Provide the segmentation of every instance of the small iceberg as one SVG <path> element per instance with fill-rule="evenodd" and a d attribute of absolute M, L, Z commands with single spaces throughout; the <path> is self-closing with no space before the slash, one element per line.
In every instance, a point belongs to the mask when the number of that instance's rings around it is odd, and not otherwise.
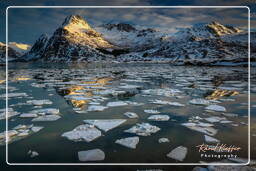
<path fill-rule="evenodd" d="M 226 108 L 222 106 L 218 105 L 210 105 L 208 106 L 204 109 L 208 110 L 220 112 L 226 112 Z"/>
<path fill-rule="evenodd" d="M 94 105 L 90 105 L 87 110 L 88 111 L 102 111 L 108 108 L 109 107 L 104 106 Z"/>
<path fill-rule="evenodd" d="M 151 125 L 152 124 L 146 123 L 140 123 L 142 124 L 137 124 L 129 129 L 124 131 L 124 132 L 131 133 L 141 136 L 149 136 L 154 133 L 158 132 L 160 129 L 159 127 Z"/>
<path fill-rule="evenodd" d="M 121 101 L 117 101 L 115 102 L 108 102 L 107 105 L 109 107 L 113 107 L 124 106 L 129 105 L 125 102 Z"/>
<path fill-rule="evenodd" d="M 204 135 L 205 141 L 208 143 L 216 143 L 220 142 L 218 139 L 211 137 L 207 135 Z"/>
<path fill-rule="evenodd" d="M 129 118 L 133 119 L 138 118 L 138 115 L 136 113 L 132 112 L 127 112 L 123 114 Z"/>
<path fill-rule="evenodd" d="M 186 157 L 188 150 L 186 147 L 180 146 L 174 149 L 169 153 L 168 152 L 167 157 L 174 159 L 174 160 L 183 161 Z"/>
<path fill-rule="evenodd" d="M 101 136 L 101 131 L 96 128 L 92 125 L 85 124 L 83 125 L 77 126 L 76 128 L 71 131 L 63 133 L 61 136 L 73 141 L 83 141 L 90 142 Z"/>
<path fill-rule="evenodd" d="M 36 118 L 32 119 L 32 122 L 36 122 L 47 121 L 55 121 L 61 118 L 59 115 L 44 115 L 40 116 Z"/>
<path fill-rule="evenodd" d="M 167 143 L 171 141 L 167 138 L 161 138 L 157 141 L 160 143 Z"/>
<path fill-rule="evenodd" d="M 139 143 L 139 137 L 135 136 L 136 137 L 130 137 L 116 140 L 115 143 L 119 144 L 132 149 L 135 149 L 137 144 Z"/>
<path fill-rule="evenodd" d="M 145 113 L 154 114 L 159 114 L 160 112 L 156 110 L 144 110 Z"/>
<path fill-rule="evenodd" d="M 148 116 L 148 120 L 159 121 L 167 121 L 171 118 L 167 115 L 153 115 L 149 117 Z"/>
<path fill-rule="evenodd" d="M 105 132 L 106 132 L 117 127 L 127 121 L 124 119 L 103 119 L 101 120 L 84 120 L 85 123 L 93 125 L 102 130 Z"/>
<path fill-rule="evenodd" d="M 105 159 L 105 154 L 102 150 L 98 149 L 93 149 L 91 150 L 83 151 L 79 151 L 78 153 L 78 157 L 79 161 L 100 161 Z"/>
<path fill-rule="evenodd" d="M 211 101 L 200 98 L 196 98 L 198 99 L 193 99 L 189 101 L 190 104 L 199 105 L 208 105 L 211 103 L 209 102 Z"/>

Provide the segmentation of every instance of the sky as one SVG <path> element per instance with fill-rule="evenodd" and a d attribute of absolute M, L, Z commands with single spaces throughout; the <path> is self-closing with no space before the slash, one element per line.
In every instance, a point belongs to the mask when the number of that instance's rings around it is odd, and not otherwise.
<path fill-rule="evenodd" d="M 194 24 L 199 23 L 208 23 L 212 21 L 217 21 L 223 24 L 231 25 L 246 29 L 247 29 L 248 12 L 248 8 L 233 9 L 229 8 L 221 9 L 217 8 L 207 9 L 197 8 L 199 9 L 189 8 L 163 8 L 151 9 L 147 8 L 141 9 L 115 9 L 111 8 L 101 9 L 97 8 L 93 9 L 84 8 L 74 9 L 47 8 L 43 9 L 37 8 L 8 8 L 8 30 L 9 42 L 14 42 L 30 44 L 32 45 L 41 34 L 45 33 L 51 35 L 61 24 L 68 15 L 75 14 L 79 14 L 93 27 L 107 23 L 120 23 L 120 22 L 133 24 L 147 27 L 151 27 L 166 30 L 173 32 L 177 31 L 179 28 L 190 27 Z M 89 6 L 94 5 L 107 5 L 111 6 L 116 5 L 143 5 L 148 6 L 152 5 L 156 6 L 163 5 L 177 6 L 184 5 L 188 6 L 195 5 L 242 5 L 248 5 L 251 10 L 251 24 L 253 28 L 256 28 L 255 12 L 256 10 L 255 4 L 253 4 L 253 0 L 232 0 L 234 1 L 222 0 L 221 2 L 204 0 L 205 1 L 194 0 L 188 0 L 173 1 L 167 0 L 163 1 L 147 0 L 110 0 L 106 1 L 96 0 L 91 0 L 83 1 L 75 0 L 71 1 L 67 0 L 52 1 L 46 0 L 41 0 L 33 1 L 27 0 L 24 2 L 13 0 L 8 0 L 0 5 L 1 14 L 0 21 L 0 41 L 5 43 L 5 9 L 7 6 L 26 5 L 37 5 L 49 6 L 62 5 L 66 6 L 75 5 L 85 5 Z"/>

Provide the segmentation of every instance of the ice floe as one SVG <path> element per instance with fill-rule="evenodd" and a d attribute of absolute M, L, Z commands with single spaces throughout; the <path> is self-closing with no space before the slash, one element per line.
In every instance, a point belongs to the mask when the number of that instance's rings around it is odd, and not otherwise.
<path fill-rule="evenodd" d="M 0 120 L 5 119 L 7 118 L 5 117 L 10 118 L 20 114 L 20 113 L 16 111 L 15 112 L 13 108 L 8 108 L 7 111 L 8 111 L 6 114 L 6 108 L 2 108 L 4 109 L 0 109 Z"/>
<path fill-rule="evenodd" d="M 144 110 L 145 113 L 154 114 L 159 114 L 160 112 L 156 110 Z"/>
<path fill-rule="evenodd" d="M 174 159 L 174 160 L 183 161 L 186 157 L 188 150 L 187 148 L 183 146 L 180 146 L 174 149 L 169 153 L 168 152 L 167 157 Z"/>
<path fill-rule="evenodd" d="M 138 115 L 136 113 L 132 112 L 126 112 L 123 114 L 129 118 L 134 119 L 134 118 L 138 118 Z"/>
<path fill-rule="evenodd" d="M 29 154 L 31 158 L 33 158 L 40 155 L 39 154 L 39 153 L 35 151 L 29 150 L 28 152 L 28 156 Z"/>
<path fill-rule="evenodd" d="M 159 141 L 157 142 L 162 143 L 167 143 L 171 141 L 167 138 L 161 138 L 157 140 Z"/>
<path fill-rule="evenodd" d="M 160 129 L 159 127 L 151 125 L 152 124 L 146 123 L 137 123 L 137 124 L 129 129 L 125 130 L 124 132 L 136 134 L 140 136 L 149 136 L 154 133 L 158 132 Z"/>
<path fill-rule="evenodd" d="M 86 124 L 78 126 L 76 128 L 71 131 L 66 132 L 61 135 L 63 137 L 65 137 L 70 140 L 75 141 L 83 141 L 90 142 L 101 136 L 101 131 L 96 128 L 92 125 Z"/>
<path fill-rule="evenodd" d="M 28 97 L 27 93 L 8 93 L 8 98 L 21 97 Z M 1 93 L 0 98 L 5 98 L 6 96 L 6 94 L 2 94 Z"/>
<path fill-rule="evenodd" d="M 46 115 L 47 114 L 51 115 L 55 115 L 59 114 L 59 109 L 53 108 L 46 108 L 42 109 L 37 109 L 30 112 L 31 113 L 42 115 Z"/>
<path fill-rule="evenodd" d="M 135 149 L 137 144 L 139 143 L 139 137 L 135 136 L 136 137 L 130 137 L 116 140 L 115 143 L 122 145 L 129 148 Z"/>
<path fill-rule="evenodd" d="M 221 142 L 219 140 L 210 136 L 206 135 L 204 135 L 205 141 L 208 143 L 214 143 Z"/>
<path fill-rule="evenodd" d="M 105 132 L 106 132 L 117 127 L 127 121 L 124 119 L 102 119 L 100 120 L 84 120 L 85 123 L 93 125 L 102 130 Z"/>
<path fill-rule="evenodd" d="M 59 115 L 44 115 L 40 116 L 36 118 L 32 119 L 32 122 L 36 122 L 47 121 L 55 121 L 61 118 Z"/>
<path fill-rule="evenodd" d="M 22 113 L 24 114 L 20 114 L 19 117 L 22 118 L 34 118 L 38 117 L 38 115 L 34 113 Z"/>
<path fill-rule="evenodd" d="M 46 105 L 51 105 L 52 103 L 52 101 L 48 100 L 28 100 L 27 103 L 30 104 L 37 106 Z"/>
<path fill-rule="evenodd" d="M 102 111 L 108 108 L 109 107 L 97 105 L 91 105 L 89 106 L 88 107 L 87 111 Z"/>
<path fill-rule="evenodd" d="M 148 120 L 159 121 L 167 121 L 171 118 L 167 115 L 153 115 L 149 117 L 148 116 Z"/>
<path fill-rule="evenodd" d="M 20 140 L 29 136 L 43 129 L 43 127 L 35 126 L 32 125 L 34 124 L 28 125 L 19 124 L 13 128 L 7 131 L 8 141 L 8 143 L 12 143 L 12 142 Z M 7 133 L 3 132 L 1 133 L 0 134 L 0 145 L 4 145 L 6 140 L 5 134 Z M 36 132 L 35 130 L 36 128 Z"/>
<path fill-rule="evenodd" d="M 189 101 L 190 104 L 199 105 L 208 105 L 211 103 L 209 102 L 211 101 L 200 98 L 196 98 L 198 99 L 193 99 Z"/>
<path fill-rule="evenodd" d="M 213 125 L 204 124 L 200 123 L 197 123 L 190 122 L 186 123 L 180 124 L 192 130 L 207 134 L 208 135 L 213 136 L 217 134 L 218 130 L 214 128 L 210 127 Z"/>
<path fill-rule="evenodd" d="M 208 110 L 220 112 L 225 112 L 226 110 L 226 108 L 222 106 L 218 105 L 210 105 L 208 106 L 204 109 Z"/>
<path fill-rule="evenodd" d="M 100 161 L 105 159 L 105 154 L 102 150 L 98 149 L 93 149 L 91 150 L 83 151 L 79 151 L 78 153 L 78 157 L 79 161 Z"/>
<path fill-rule="evenodd" d="M 205 120 L 211 123 L 219 122 L 223 120 L 226 120 L 226 118 L 224 117 L 213 116 L 213 117 L 204 118 Z"/>
<path fill-rule="evenodd" d="M 107 105 L 108 107 L 112 107 L 125 106 L 129 104 L 123 101 L 117 101 L 115 102 L 108 102 Z"/>

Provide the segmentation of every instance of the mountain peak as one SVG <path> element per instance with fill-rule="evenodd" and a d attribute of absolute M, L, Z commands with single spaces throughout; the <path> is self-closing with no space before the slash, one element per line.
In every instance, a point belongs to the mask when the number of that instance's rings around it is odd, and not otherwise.
<path fill-rule="evenodd" d="M 209 31 L 218 36 L 220 36 L 228 34 L 232 34 L 241 32 L 243 31 L 238 28 L 232 26 L 224 25 L 221 24 L 215 21 L 211 22 L 211 23 L 206 25 L 206 27 Z"/>
<path fill-rule="evenodd" d="M 63 21 L 62 26 L 63 28 L 67 27 L 65 28 L 72 27 L 80 27 L 86 29 L 91 29 L 91 28 L 85 19 L 79 15 L 69 15 L 69 16 L 65 18 L 64 23 Z"/>

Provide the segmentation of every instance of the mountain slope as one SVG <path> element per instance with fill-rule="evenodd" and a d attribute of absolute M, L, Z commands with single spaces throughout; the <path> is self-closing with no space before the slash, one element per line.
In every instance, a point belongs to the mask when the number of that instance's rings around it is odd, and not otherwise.
<path fill-rule="evenodd" d="M 157 46 L 149 50 L 139 54 L 136 53 L 124 55 L 121 57 L 122 61 L 136 60 L 145 61 L 161 61 L 184 65 L 184 64 L 201 65 L 232 65 L 245 64 L 248 59 L 248 34 L 239 29 L 230 26 L 226 26 L 219 24 L 221 23 L 213 22 L 209 24 L 198 24 L 193 27 L 189 28 L 183 29 L 178 32 L 171 37 L 167 37 Z M 237 39 L 238 36 L 241 39 Z"/>
<path fill-rule="evenodd" d="M 72 15 L 67 17 L 63 23 L 53 34 L 49 39 L 44 37 L 39 38 L 31 49 L 31 51 L 23 56 L 23 59 L 35 59 L 39 57 L 44 60 L 53 61 L 70 61 L 74 60 L 85 61 L 105 59 L 110 56 L 105 54 L 100 51 L 102 49 L 111 49 L 115 46 L 111 44 L 102 37 L 100 33 L 99 33 L 89 26 L 89 24 L 81 17 L 77 15 Z M 37 54 L 34 57 L 33 54 Z"/>
<path fill-rule="evenodd" d="M 18 59 L 26 52 L 30 49 L 30 45 L 24 44 L 22 43 L 10 42 L 8 46 L 8 61 L 14 61 Z M 0 63 L 5 63 L 6 59 L 6 46 L 5 44 L 0 42 Z"/>
<path fill-rule="evenodd" d="M 56 29 L 54 33 L 50 37 L 42 36 L 37 40 L 29 52 L 22 57 L 23 60 L 27 60 L 40 59 L 46 61 L 97 61 L 101 60 L 110 61 L 118 61 L 122 62 L 139 61 L 166 62 L 181 65 L 187 64 L 198 65 L 243 65 L 247 63 L 248 57 L 248 33 L 234 27 L 225 25 L 215 22 L 207 24 L 197 24 L 189 28 L 181 29 L 174 34 L 165 33 L 153 28 L 144 28 L 124 23 L 112 24 L 104 24 L 94 29 L 81 17 L 77 15 L 72 15 L 67 17 L 60 27 Z M 256 52 L 252 51 L 253 60 Z M 251 47 L 255 47 L 255 42 L 253 42 Z"/>

